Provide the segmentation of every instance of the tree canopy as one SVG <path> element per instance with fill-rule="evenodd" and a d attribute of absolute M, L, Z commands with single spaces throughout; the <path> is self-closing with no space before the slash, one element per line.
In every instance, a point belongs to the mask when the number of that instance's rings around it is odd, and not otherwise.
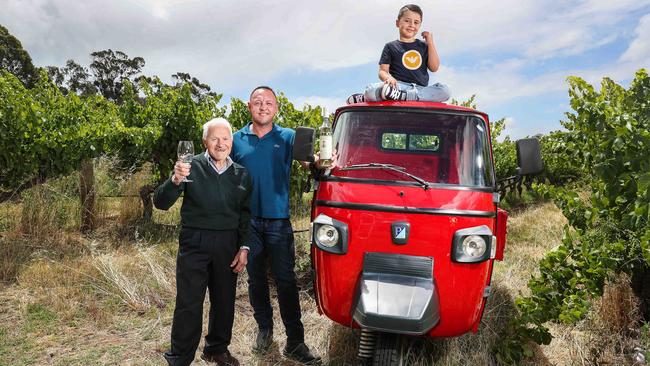
<path fill-rule="evenodd" d="M 30 87 L 34 85 L 38 78 L 38 71 L 34 66 L 31 58 L 28 52 L 24 50 L 20 41 L 10 33 L 6 27 L 0 25 L 0 69 L 5 70 L 14 75 L 26 86 Z"/>

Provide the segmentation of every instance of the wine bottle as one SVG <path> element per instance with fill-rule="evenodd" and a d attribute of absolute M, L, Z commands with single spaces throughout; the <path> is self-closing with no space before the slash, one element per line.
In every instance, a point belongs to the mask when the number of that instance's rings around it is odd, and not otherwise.
<path fill-rule="evenodd" d="M 320 166 L 324 168 L 328 168 L 332 166 L 332 130 L 328 115 L 324 107 L 323 110 L 323 121 L 321 126 L 319 130 L 320 141 L 319 158 L 320 162 Z"/>

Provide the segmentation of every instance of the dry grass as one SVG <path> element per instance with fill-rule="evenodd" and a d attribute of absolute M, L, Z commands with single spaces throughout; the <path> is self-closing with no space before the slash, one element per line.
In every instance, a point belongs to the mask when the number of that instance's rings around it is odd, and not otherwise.
<path fill-rule="evenodd" d="M 73 233 L 59 232 L 50 236 L 46 237 L 41 236 L 33 237 L 25 235 L 17 231 L 10 231 L 8 232 L 0 233 L 0 283 L 5 282 L 13 281 L 20 272 L 24 265 L 31 261 L 46 258 L 58 260 L 71 257 L 76 257 L 88 253 L 88 249 L 80 235 Z"/>
<path fill-rule="evenodd" d="M 116 255 L 112 253 L 96 255 L 92 256 L 91 264 L 99 276 L 89 284 L 99 294 L 114 298 L 132 310 L 138 313 L 144 313 L 154 306 L 162 309 L 166 307 L 175 290 L 174 273 L 174 262 L 170 257 L 160 253 L 153 248 L 136 248 L 136 250 L 122 255 Z"/>
<path fill-rule="evenodd" d="M 0 365 L 165 365 L 160 353 L 168 348 L 175 290 L 176 231 L 160 224 L 176 224 L 179 218 L 178 204 L 168 212 L 154 211 L 155 226 L 129 222 L 121 225 L 121 217 L 107 215 L 103 227 L 91 237 L 79 238 L 74 247 L 86 255 L 54 257 L 50 255 L 28 255 L 28 265 L 14 270 L 18 274 L 16 283 L 0 291 Z M 511 215 L 506 260 L 495 265 L 492 294 L 489 299 L 479 333 L 451 339 L 434 340 L 410 339 L 405 348 L 409 365 L 488 365 L 492 361 L 490 351 L 514 311 L 513 300 L 519 293 L 526 293 L 526 282 L 535 270 L 535 262 L 560 241 L 565 220 L 554 205 L 544 204 Z M 538 348 L 536 357 L 529 364 L 583 365 L 605 360 L 616 360 L 624 344 L 617 343 L 618 334 L 624 334 L 632 321 L 628 311 L 634 307 L 622 281 L 610 286 L 588 320 L 574 327 L 550 325 L 555 338 L 551 345 Z M 306 233 L 297 233 L 296 238 L 297 270 L 301 287 L 300 297 L 307 344 L 330 365 L 351 365 L 356 354 L 356 332 L 335 324 L 317 313 L 309 277 L 309 247 Z M 257 329 L 248 300 L 246 273 L 239 276 L 234 331 L 230 349 L 244 365 L 295 365 L 280 354 L 286 340 L 276 301 L 273 301 L 275 320 L 274 345 L 270 353 L 264 356 L 253 355 L 250 350 Z M 294 222 L 294 230 L 308 229 L 308 218 L 304 216 Z M 121 205 L 110 201 L 109 211 L 122 212 Z M 206 301 L 204 326 L 208 326 Z M 599 354 L 593 353 L 600 345 L 603 351 Z M 196 365 L 207 365 L 197 358 Z M 16 237 L 3 243 L 13 243 Z M 13 210 L 0 206 L 5 212 Z"/>
<path fill-rule="evenodd" d="M 586 365 L 634 365 L 631 356 L 639 337 L 638 331 L 640 319 L 638 299 L 633 293 L 628 276 L 623 274 L 613 279 L 605 287 L 603 296 L 594 300 L 592 309 L 586 319 L 575 325 L 550 324 L 549 328 L 555 337 L 550 345 L 541 347 L 552 364 Z"/>
<path fill-rule="evenodd" d="M 79 198 L 69 192 L 76 190 L 74 177 L 70 176 L 61 179 L 52 183 L 47 183 L 36 186 L 27 190 L 22 193 L 22 199 L 20 223 L 20 231 L 24 234 L 36 238 L 42 238 L 58 234 L 63 230 L 78 228 L 80 219 L 80 203 Z"/>
<path fill-rule="evenodd" d="M 539 205 L 533 206 L 508 218 L 508 226 L 507 243 L 504 262 L 497 264 L 494 271 L 495 280 L 502 285 L 514 296 L 528 293 L 527 283 L 531 274 L 536 273 L 537 263 L 549 250 L 560 244 L 563 234 L 563 227 L 567 224 L 567 220 L 553 204 L 546 203 Z"/>
<path fill-rule="evenodd" d="M 119 215 L 119 220 L 121 224 L 126 224 L 141 219 L 143 214 L 143 208 L 142 201 L 139 196 L 140 188 L 151 183 L 151 167 L 149 163 L 137 171 L 131 174 L 127 175 L 123 181 L 121 188 L 121 194 L 127 198 L 120 200 Z"/>

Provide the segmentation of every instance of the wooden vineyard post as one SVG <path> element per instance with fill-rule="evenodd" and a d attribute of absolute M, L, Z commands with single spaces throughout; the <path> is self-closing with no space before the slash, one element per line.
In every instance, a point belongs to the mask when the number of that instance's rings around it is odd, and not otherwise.
<path fill-rule="evenodd" d="M 152 218 L 153 206 L 151 195 L 155 188 L 151 185 L 146 185 L 140 188 L 140 197 L 142 201 L 143 207 L 143 217 L 144 221 L 151 221 Z"/>
<path fill-rule="evenodd" d="M 95 213 L 95 200 L 94 177 L 93 159 L 86 159 L 81 162 L 80 181 L 81 216 L 81 232 L 91 232 L 95 227 L 96 220 Z"/>

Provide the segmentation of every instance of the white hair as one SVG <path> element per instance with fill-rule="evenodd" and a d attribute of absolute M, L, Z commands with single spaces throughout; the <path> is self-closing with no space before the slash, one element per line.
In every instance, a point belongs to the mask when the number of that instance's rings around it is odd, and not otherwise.
<path fill-rule="evenodd" d="M 224 118 L 215 118 L 203 124 L 203 132 L 202 137 L 204 140 L 207 139 L 207 136 L 210 128 L 218 126 L 226 127 L 229 132 L 231 138 L 233 134 L 231 124 Z"/>

